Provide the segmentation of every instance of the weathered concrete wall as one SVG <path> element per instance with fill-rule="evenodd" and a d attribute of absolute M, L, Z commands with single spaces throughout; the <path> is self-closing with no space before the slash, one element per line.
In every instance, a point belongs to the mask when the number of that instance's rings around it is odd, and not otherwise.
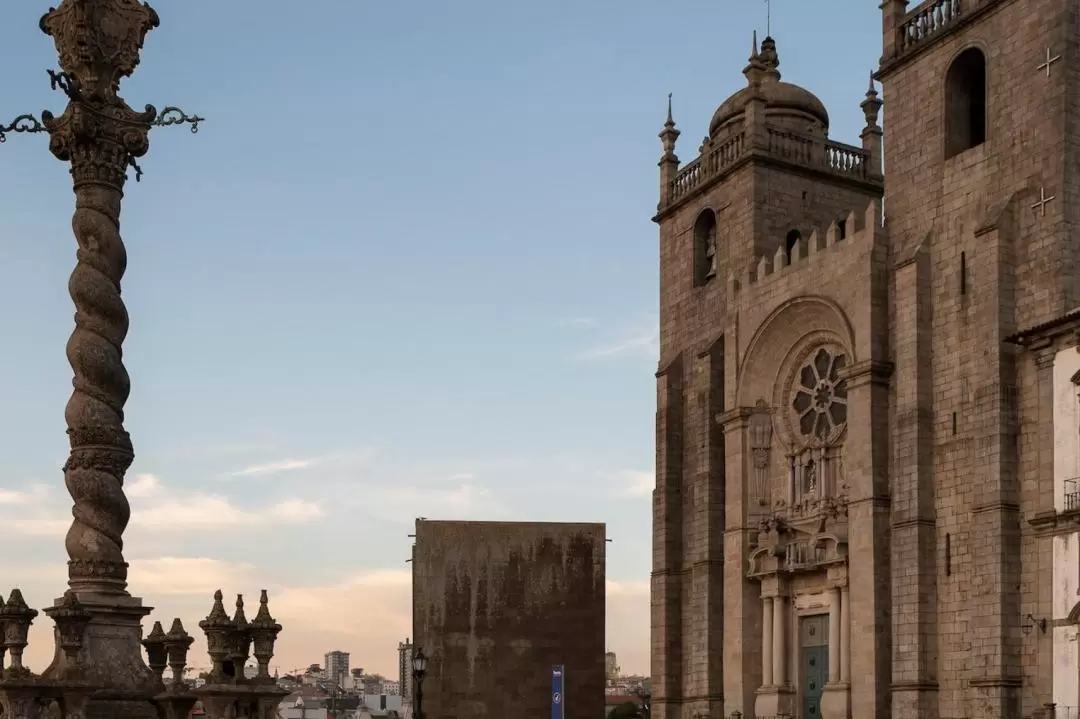
<path fill-rule="evenodd" d="M 548 719 L 551 715 L 551 670 L 554 665 L 565 665 L 565 719 L 593 719 L 604 716 L 605 590 L 605 524 L 466 522 L 417 520 L 413 558 L 413 605 L 414 645 L 429 657 L 423 704 L 425 719 Z"/>

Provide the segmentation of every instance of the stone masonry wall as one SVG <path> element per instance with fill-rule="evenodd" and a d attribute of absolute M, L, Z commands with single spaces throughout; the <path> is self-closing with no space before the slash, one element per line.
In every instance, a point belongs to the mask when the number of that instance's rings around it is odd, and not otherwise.
<path fill-rule="evenodd" d="M 1067 244 L 1062 230 L 1066 209 L 1062 159 L 1065 154 L 1065 61 L 1040 69 L 1048 55 L 1066 55 L 1066 43 L 1075 44 L 1076 28 L 1066 0 L 1014 0 L 963 4 L 972 21 L 939 31 L 942 37 L 901 67 L 883 67 L 887 225 L 895 261 L 904 263 L 921 245 L 927 254 L 931 346 L 924 364 L 933 378 L 928 394 L 913 411 L 925 418 L 931 435 L 933 511 L 922 519 L 934 528 L 936 563 L 936 617 L 930 622 L 915 596 L 897 603 L 898 631 L 929 648 L 936 638 L 937 661 L 920 660 L 911 686 L 936 698 L 928 704 L 894 705 L 894 717 L 1020 716 L 1047 702 L 1037 638 L 1017 631 L 1023 607 L 1039 606 L 1038 542 L 1021 539 L 1022 527 L 1041 501 L 1037 438 L 1025 430 L 1039 423 L 1034 383 L 1022 380 L 1014 349 L 1002 341 L 1011 333 L 1064 313 L 1076 299 L 1075 274 L 1064 269 L 1075 261 L 1075 243 Z M 982 145 L 945 159 L 945 79 L 950 63 L 968 47 L 979 47 L 987 57 L 987 140 Z M 922 363 L 897 368 L 897 385 L 917 386 Z M 1043 192 L 1057 197 L 1038 214 L 1030 208 Z M 906 556 L 931 549 L 913 535 Z"/>

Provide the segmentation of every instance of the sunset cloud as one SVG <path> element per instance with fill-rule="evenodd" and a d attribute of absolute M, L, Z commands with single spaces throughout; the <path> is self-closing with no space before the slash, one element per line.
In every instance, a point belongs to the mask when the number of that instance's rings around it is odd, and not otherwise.
<path fill-rule="evenodd" d="M 320 503 L 296 497 L 292 497 L 253 507 L 238 506 L 227 496 L 202 492 L 182 492 L 166 485 L 154 474 L 138 474 L 125 487 L 125 493 L 131 503 L 133 510 L 129 528 L 157 531 L 162 527 L 174 525 L 178 522 L 187 530 L 212 529 L 219 533 L 285 524 L 303 524 L 322 517 L 324 513 Z M 7 503 L 20 510 L 4 512 L 4 504 L 0 502 L 0 520 L 10 529 L 31 537 L 63 537 L 71 524 L 71 499 L 65 494 L 62 498 L 58 495 L 47 502 L 38 499 Z"/>

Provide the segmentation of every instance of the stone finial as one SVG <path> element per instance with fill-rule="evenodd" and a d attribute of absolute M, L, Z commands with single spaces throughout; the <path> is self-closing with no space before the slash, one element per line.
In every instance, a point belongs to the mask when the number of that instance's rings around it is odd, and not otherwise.
<path fill-rule="evenodd" d="M 3 643 L 10 657 L 10 665 L 4 672 L 4 678 L 16 678 L 30 676 L 30 670 L 23 666 L 22 654 L 28 644 L 27 640 L 30 627 L 39 613 L 27 605 L 24 599 L 20 589 L 16 588 L 11 591 L 7 602 L 0 611 L 0 622 L 4 629 Z"/>
<path fill-rule="evenodd" d="M 79 601 L 75 592 L 69 589 L 65 593 L 59 606 L 46 611 L 56 624 L 57 641 L 65 657 L 68 669 L 73 669 L 80 664 L 79 655 L 84 645 L 86 631 L 91 621 L 91 615 Z"/>
<path fill-rule="evenodd" d="M 758 57 L 765 71 L 765 75 L 770 78 L 778 81 L 781 77 L 780 73 L 778 69 L 780 63 L 775 41 L 772 37 L 768 36 L 762 42 L 760 51 Z"/>
<path fill-rule="evenodd" d="M 767 68 L 762 60 L 761 55 L 758 49 L 756 29 L 753 34 L 752 45 L 752 51 L 747 64 L 743 71 L 744 76 L 747 78 L 748 86 L 752 88 L 759 87 L 764 78 Z"/>
<path fill-rule="evenodd" d="M 246 630 L 248 626 L 248 622 L 244 610 L 243 594 L 238 594 L 235 606 L 235 611 L 232 622 L 235 627 L 240 630 Z"/>
<path fill-rule="evenodd" d="M 268 666 L 274 655 L 274 648 L 277 635 L 282 631 L 282 626 L 273 619 L 268 608 L 268 590 L 262 589 L 260 599 L 260 605 L 257 615 L 250 625 L 254 646 L 254 654 L 258 663 L 258 675 L 255 680 L 261 683 L 268 683 L 273 680 L 269 675 Z"/>
<path fill-rule="evenodd" d="M 166 635 L 160 621 L 155 621 L 150 634 L 141 642 L 147 653 L 147 664 L 160 681 L 167 665 Z"/>
<path fill-rule="evenodd" d="M 169 667 L 172 672 L 172 686 L 177 687 L 183 685 L 183 676 L 186 666 L 188 652 L 194 640 L 186 631 L 180 619 L 175 617 L 168 633 L 165 637 L 165 647 L 167 654 Z"/>
<path fill-rule="evenodd" d="M 664 154 L 662 161 L 670 161 L 674 159 L 677 163 L 677 158 L 675 155 L 675 145 L 677 140 L 681 133 L 676 127 L 675 121 L 673 120 L 672 101 L 672 93 L 668 93 L 667 115 L 665 123 L 662 130 L 658 135 L 661 140 Z"/>
<path fill-rule="evenodd" d="M 874 84 L 873 72 L 870 71 L 869 85 L 864 99 L 860 104 L 861 109 L 863 110 L 867 128 L 878 129 L 878 124 L 879 112 L 883 104 L 876 91 Z"/>
<path fill-rule="evenodd" d="M 219 588 L 214 595 L 214 603 L 210 614 L 203 620 L 199 622 L 199 626 L 205 634 L 207 643 L 207 651 L 212 663 L 211 676 L 211 682 L 220 682 L 225 678 L 224 665 L 229 658 L 230 650 L 229 639 L 233 629 L 233 624 L 224 609 L 222 592 Z"/>
<path fill-rule="evenodd" d="M 244 680 L 244 669 L 250 656 L 252 640 L 249 624 L 244 611 L 243 594 L 237 594 L 236 609 L 232 622 L 233 627 L 230 659 L 232 660 L 235 680 L 240 681 Z"/>

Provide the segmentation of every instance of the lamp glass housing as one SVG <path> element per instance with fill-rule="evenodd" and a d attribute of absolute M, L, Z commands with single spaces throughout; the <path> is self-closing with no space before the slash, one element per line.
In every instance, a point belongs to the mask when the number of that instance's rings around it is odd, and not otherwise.
<path fill-rule="evenodd" d="M 412 657 L 412 667 L 415 673 L 422 674 L 426 671 L 427 659 L 422 650 L 420 650 Z"/>

